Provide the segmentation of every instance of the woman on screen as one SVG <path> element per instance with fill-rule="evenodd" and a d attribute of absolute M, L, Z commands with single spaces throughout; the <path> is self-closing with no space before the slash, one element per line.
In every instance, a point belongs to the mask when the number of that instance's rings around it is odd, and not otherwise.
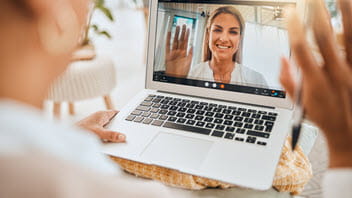
<path fill-rule="evenodd" d="M 267 86 L 266 82 L 263 76 L 259 73 L 241 64 L 242 62 L 242 52 L 245 24 L 243 18 L 238 10 L 231 6 L 223 6 L 214 10 L 210 16 L 206 27 L 205 36 L 203 47 L 203 62 L 196 65 L 191 68 L 191 64 L 193 55 L 193 46 L 188 52 L 188 40 L 190 32 L 185 25 L 183 26 L 180 35 L 180 27 L 177 27 L 173 41 L 171 45 L 171 32 L 168 33 L 166 45 L 166 74 L 171 76 L 213 81 L 224 83 L 251 85 L 256 85 Z"/>

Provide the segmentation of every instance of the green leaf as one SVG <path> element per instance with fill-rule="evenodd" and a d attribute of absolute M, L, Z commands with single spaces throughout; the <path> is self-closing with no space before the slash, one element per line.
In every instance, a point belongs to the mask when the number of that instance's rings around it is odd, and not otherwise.
<path fill-rule="evenodd" d="M 113 38 L 112 37 L 107 31 L 103 31 L 99 32 L 100 35 L 104 35 L 109 39 Z"/>
<path fill-rule="evenodd" d="M 114 21 L 114 18 L 110 10 L 107 8 L 103 6 L 97 6 L 96 8 L 103 12 L 106 17 L 111 21 Z"/>
<path fill-rule="evenodd" d="M 99 29 L 97 25 L 96 24 L 92 24 L 94 25 L 91 25 L 91 29 L 92 27 L 94 31 L 98 31 Z"/>
<path fill-rule="evenodd" d="M 95 4 L 96 8 L 98 6 L 104 6 L 105 2 L 105 0 L 95 0 Z"/>

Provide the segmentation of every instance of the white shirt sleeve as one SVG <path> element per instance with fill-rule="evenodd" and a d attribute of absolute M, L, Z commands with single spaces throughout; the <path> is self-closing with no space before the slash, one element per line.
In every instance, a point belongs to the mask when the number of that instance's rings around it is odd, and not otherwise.
<path fill-rule="evenodd" d="M 351 198 L 352 196 L 352 168 L 346 169 L 348 168 L 344 169 L 340 168 L 342 169 L 329 169 L 325 174 L 323 180 L 323 192 L 324 198 L 334 198 L 332 197 L 341 198 Z"/>

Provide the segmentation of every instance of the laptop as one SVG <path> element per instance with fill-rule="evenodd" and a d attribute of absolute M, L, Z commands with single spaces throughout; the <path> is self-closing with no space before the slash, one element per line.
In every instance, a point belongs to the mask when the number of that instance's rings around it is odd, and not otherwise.
<path fill-rule="evenodd" d="M 119 113 L 110 124 L 110 129 L 126 134 L 127 143 L 108 143 L 103 145 L 103 153 L 147 164 L 156 165 L 177 170 L 186 173 L 259 190 L 265 190 L 271 187 L 284 142 L 290 129 L 293 106 L 278 80 L 280 68 L 280 55 L 289 56 L 290 52 L 287 33 L 283 18 L 283 13 L 287 6 L 302 8 L 302 6 L 290 1 L 286 2 L 217 0 L 196 0 L 192 1 L 176 0 L 150 0 L 150 12 L 145 89 L 135 96 Z M 233 69 L 230 78 L 219 78 L 214 75 L 217 71 L 213 68 L 222 67 L 214 60 L 227 60 L 229 54 L 235 57 L 232 61 Z M 189 58 L 184 71 L 171 73 L 172 67 L 182 67 L 176 63 L 170 64 L 170 53 L 183 49 L 183 58 Z M 212 53 L 206 60 L 204 53 L 205 48 Z M 231 11 L 220 12 L 225 7 Z M 177 46 L 174 42 L 184 43 Z"/>

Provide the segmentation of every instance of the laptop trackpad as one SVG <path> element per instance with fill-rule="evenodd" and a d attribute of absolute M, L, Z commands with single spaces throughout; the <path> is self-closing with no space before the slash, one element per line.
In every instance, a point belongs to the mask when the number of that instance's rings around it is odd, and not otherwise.
<path fill-rule="evenodd" d="M 199 168 L 203 161 L 206 157 L 211 147 L 213 142 L 194 138 L 188 137 L 167 133 L 159 133 L 146 148 L 141 155 L 143 159 L 144 158 L 151 162 L 156 164 L 173 166 L 180 167 L 185 167 L 195 169 Z"/>

